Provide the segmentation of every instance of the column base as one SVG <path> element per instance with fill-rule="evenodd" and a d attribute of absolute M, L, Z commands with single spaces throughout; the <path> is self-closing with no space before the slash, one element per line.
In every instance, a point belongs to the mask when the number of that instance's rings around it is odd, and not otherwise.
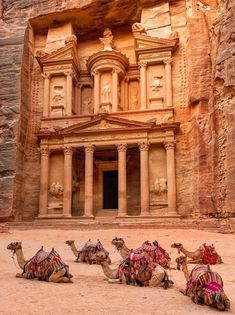
<path fill-rule="evenodd" d="M 94 215 L 90 214 L 92 215 L 83 214 L 85 215 L 81 216 L 81 219 L 87 220 L 92 219 L 90 220 L 94 220 L 95 216 L 94 218 Z"/>

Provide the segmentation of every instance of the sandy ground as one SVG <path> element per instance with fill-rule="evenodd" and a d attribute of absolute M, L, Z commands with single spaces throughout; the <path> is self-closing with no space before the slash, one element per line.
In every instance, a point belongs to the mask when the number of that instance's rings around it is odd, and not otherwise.
<path fill-rule="evenodd" d="M 138 315 L 167 315 L 188 314 L 193 315 L 200 314 L 219 314 L 217 310 L 204 306 L 196 305 L 187 297 L 177 291 L 185 286 L 185 280 L 182 271 L 170 270 L 170 277 L 176 283 L 169 291 L 161 288 L 138 287 L 128 286 L 124 284 L 111 284 L 106 281 L 100 266 L 75 263 L 73 254 L 64 241 L 68 239 L 75 239 L 77 247 L 81 247 L 89 237 L 95 241 L 98 237 L 109 252 L 115 266 L 119 262 L 120 258 L 119 254 L 111 244 L 111 239 L 116 236 L 124 238 L 128 247 L 135 248 L 141 245 L 143 241 L 148 240 L 152 241 L 157 239 L 162 246 L 170 252 L 172 259 L 172 266 L 176 265 L 174 261 L 177 256 L 177 251 L 170 248 L 171 242 L 181 242 L 190 250 L 194 250 L 204 242 L 215 244 L 216 248 L 224 260 L 224 264 L 213 266 L 213 269 L 220 273 L 225 283 L 225 290 L 231 301 L 231 310 L 226 314 L 235 314 L 235 270 L 234 266 L 235 260 L 235 235 L 229 235 L 190 230 L 159 230 L 151 229 L 145 230 L 139 229 L 123 230 L 74 231 L 46 230 L 14 231 L 0 234 L 0 266 L 2 274 L 0 280 L 0 314 L 9 315 L 21 314 L 25 315 L 38 314 L 56 315 L 65 314 L 96 314 L 108 315 L 112 314 L 119 315 L 131 314 Z M 15 274 L 20 271 L 10 252 L 6 247 L 10 241 L 22 241 L 25 258 L 30 258 L 43 244 L 45 250 L 49 250 L 53 247 L 58 251 L 66 263 L 70 265 L 70 271 L 74 276 L 72 284 L 58 284 L 15 278 Z"/>

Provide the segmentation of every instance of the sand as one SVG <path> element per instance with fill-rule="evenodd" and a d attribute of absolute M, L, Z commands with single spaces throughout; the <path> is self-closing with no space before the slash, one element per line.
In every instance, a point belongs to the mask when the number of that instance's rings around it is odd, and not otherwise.
<path fill-rule="evenodd" d="M 188 314 L 193 315 L 200 314 L 219 314 L 217 310 L 192 303 L 190 299 L 182 294 L 177 289 L 186 287 L 183 272 L 174 270 L 170 271 L 170 277 L 176 284 L 168 290 L 161 288 L 138 287 L 128 286 L 124 284 L 111 284 L 107 282 L 100 266 L 75 263 L 73 254 L 69 247 L 63 242 L 68 239 L 75 239 L 78 249 L 90 238 L 95 241 L 98 237 L 110 253 L 114 268 L 120 260 L 120 256 L 111 243 L 112 238 L 116 236 L 124 238 L 128 247 L 133 248 L 140 246 L 143 241 L 148 240 L 152 241 L 156 239 L 172 256 L 172 266 L 176 266 L 174 262 L 178 252 L 170 247 L 172 242 L 181 242 L 190 250 L 194 250 L 204 242 L 215 244 L 217 250 L 224 260 L 224 264 L 213 266 L 213 270 L 220 272 L 225 284 L 224 288 L 231 301 L 231 310 L 225 314 L 235 314 L 235 248 L 234 244 L 235 235 L 220 234 L 202 231 L 190 230 L 136 229 L 81 231 L 53 230 L 46 230 L 10 231 L 10 233 L 0 233 L 0 266 L 1 270 L 0 287 L 0 314 L 9 315 L 21 314 L 25 315 L 40 314 L 54 315 L 67 314 L 124 315 L 128 314 L 139 315 L 167 315 Z M 30 258 L 43 244 L 45 250 L 49 251 L 53 247 L 58 251 L 64 260 L 70 267 L 70 271 L 74 276 L 72 284 L 57 284 L 16 278 L 15 274 L 20 272 L 16 259 L 12 260 L 12 253 L 5 248 L 11 241 L 22 241 L 25 258 Z"/>

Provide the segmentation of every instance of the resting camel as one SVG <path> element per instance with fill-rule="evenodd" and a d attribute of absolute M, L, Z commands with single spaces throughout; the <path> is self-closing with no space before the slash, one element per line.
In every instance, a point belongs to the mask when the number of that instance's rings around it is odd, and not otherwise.
<path fill-rule="evenodd" d="M 165 289 L 173 285 L 172 281 L 168 279 L 168 276 L 166 270 L 156 263 L 153 270 L 147 270 L 141 274 L 135 275 L 135 280 L 133 277 L 133 270 L 132 265 L 129 258 L 124 260 L 117 268 L 111 269 L 108 264 L 105 260 L 103 253 L 97 253 L 97 260 L 99 261 L 102 268 L 105 276 L 109 279 L 110 282 L 122 283 L 124 276 L 127 284 L 137 284 L 141 286 L 148 285 L 154 287 L 163 286 Z"/>
<path fill-rule="evenodd" d="M 69 272 L 69 268 L 62 260 L 58 253 L 53 249 L 50 253 L 46 253 L 43 249 L 43 247 L 29 260 L 25 260 L 22 249 L 22 242 L 12 242 L 6 247 L 13 252 L 13 255 L 16 254 L 17 260 L 19 267 L 24 271 L 21 273 L 17 273 L 15 277 L 29 279 L 34 279 L 57 283 L 68 283 L 72 282 L 71 280 L 72 276 Z"/>
<path fill-rule="evenodd" d="M 76 258 L 75 262 L 83 262 L 91 264 L 99 264 L 97 261 L 96 256 L 98 252 L 103 252 L 106 257 L 106 262 L 107 260 L 108 264 L 111 264 L 111 260 L 109 256 L 109 254 L 104 248 L 100 241 L 98 240 L 96 244 L 92 244 L 90 238 L 85 244 L 81 250 L 78 250 L 75 245 L 75 241 L 73 240 L 67 240 L 65 243 L 70 246 L 71 249 Z"/>
<path fill-rule="evenodd" d="M 213 245 L 208 246 L 205 244 L 204 244 L 197 249 L 196 251 L 192 252 L 187 251 L 183 246 L 181 243 L 174 243 L 170 246 L 173 248 L 177 248 L 178 249 L 178 253 L 182 252 L 187 257 L 191 258 L 193 260 L 189 260 L 188 263 L 192 263 L 199 264 L 197 263 L 210 264 L 220 264 L 222 263 L 222 259 L 217 253 Z"/>
<path fill-rule="evenodd" d="M 152 258 L 155 263 L 159 264 L 163 267 L 165 268 L 169 268 L 170 260 L 171 260 L 169 255 L 159 244 L 156 240 L 152 243 L 151 243 L 147 241 L 142 244 L 143 245 L 134 251 L 139 252 L 146 251 Z M 127 248 L 123 239 L 124 238 L 119 238 L 115 237 L 112 241 L 112 243 L 116 248 L 119 252 L 122 258 L 125 259 L 131 251 L 131 250 Z"/>
<path fill-rule="evenodd" d="M 178 270 L 181 267 L 187 282 L 186 289 L 180 291 L 191 298 L 194 303 L 199 304 L 203 304 L 214 307 L 220 310 L 228 310 L 230 307 L 230 302 L 223 289 L 223 282 L 221 276 L 216 272 L 211 271 L 210 266 L 206 265 L 199 264 L 194 267 L 190 274 L 189 273 L 187 265 L 187 259 L 185 256 L 181 256 L 176 259 Z"/>

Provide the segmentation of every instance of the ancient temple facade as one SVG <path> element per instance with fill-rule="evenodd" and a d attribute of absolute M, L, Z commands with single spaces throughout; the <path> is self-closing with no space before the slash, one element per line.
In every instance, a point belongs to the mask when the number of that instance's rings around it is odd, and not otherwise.
<path fill-rule="evenodd" d="M 40 191 L 38 218 L 76 217 L 90 219 L 101 216 L 111 215 L 118 219 L 145 217 L 177 217 L 176 197 L 175 148 L 175 135 L 179 129 L 180 123 L 175 121 L 174 116 L 172 77 L 172 65 L 174 61 L 174 52 L 177 48 L 179 40 L 177 32 L 171 32 L 167 38 L 162 38 L 148 35 L 142 23 L 135 23 L 121 34 L 117 30 L 113 33 L 110 28 L 105 28 L 101 37 L 82 43 L 76 36 L 70 23 L 59 25 L 48 29 L 45 50 L 38 50 L 35 57 L 39 63 L 43 80 L 43 111 L 41 119 L 40 129 L 37 134 L 41 154 Z M 119 48 L 126 39 L 130 42 L 127 50 Z M 64 34 L 64 42 L 60 40 Z"/>

